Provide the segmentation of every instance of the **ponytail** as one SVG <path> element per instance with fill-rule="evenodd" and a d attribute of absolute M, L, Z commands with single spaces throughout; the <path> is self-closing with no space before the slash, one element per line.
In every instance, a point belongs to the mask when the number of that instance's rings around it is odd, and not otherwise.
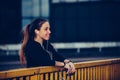
<path fill-rule="evenodd" d="M 23 28 L 23 33 L 24 37 L 22 42 L 20 52 L 19 50 L 20 63 L 22 64 L 26 64 L 25 54 L 24 53 L 25 47 L 28 41 L 29 37 L 29 26 L 31 25 L 28 25 Z"/>
<path fill-rule="evenodd" d="M 31 25 L 29 25 L 25 26 L 25 28 L 23 30 L 24 39 L 23 37 L 23 39 L 22 46 L 21 46 L 23 49 L 23 51 L 28 41 L 29 37 L 29 26 Z"/>

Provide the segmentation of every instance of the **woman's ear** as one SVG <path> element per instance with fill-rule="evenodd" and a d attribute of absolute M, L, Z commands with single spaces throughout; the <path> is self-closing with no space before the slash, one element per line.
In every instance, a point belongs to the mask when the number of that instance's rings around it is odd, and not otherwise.
<path fill-rule="evenodd" d="M 39 34 L 39 32 L 36 28 L 35 30 L 35 33 L 38 34 Z"/>

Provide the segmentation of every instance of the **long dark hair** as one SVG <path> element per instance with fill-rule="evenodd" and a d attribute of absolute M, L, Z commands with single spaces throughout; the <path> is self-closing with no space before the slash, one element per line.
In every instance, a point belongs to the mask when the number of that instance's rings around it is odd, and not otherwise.
<path fill-rule="evenodd" d="M 35 19 L 29 24 L 24 27 L 22 33 L 23 31 L 23 38 L 21 48 L 19 52 L 20 58 L 21 63 L 24 63 L 22 58 L 24 57 L 24 50 L 26 45 L 29 40 L 33 40 L 35 36 L 35 31 L 34 33 L 35 29 L 38 29 L 39 30 L 44 22 L 49 21 L 46 19 L 41 18 L 37 18 Z"/>

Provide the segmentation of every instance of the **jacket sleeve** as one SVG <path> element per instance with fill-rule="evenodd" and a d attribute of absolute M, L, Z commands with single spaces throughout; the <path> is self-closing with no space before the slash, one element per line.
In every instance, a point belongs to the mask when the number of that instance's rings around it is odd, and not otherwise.
<path fill-rule="evenodd" d="M 53 59 L 56 61 L 64 62 L 64 61 L 66 58 L 58 53 L 57 52 L 53 46 L 49 43 L 48 49 L 50 50 L 48 51 L 51 51 L 53 55 Z"/>

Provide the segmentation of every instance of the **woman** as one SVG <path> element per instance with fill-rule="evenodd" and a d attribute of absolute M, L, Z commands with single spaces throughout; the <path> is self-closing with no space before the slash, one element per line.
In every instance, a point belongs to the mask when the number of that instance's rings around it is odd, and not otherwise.
<path fill-rule="evenodd" d="M 63 67 L 68 69 L 68 73 L 73 73 L 75 72 L 75 68 L 73 63 L 69 60 L 65 58 L 56 52 L 52 45 L 48 42 L 48 41 L 50 37 L 50 32 L 51 34 L 49 22 L 46 19 L 38 18 L 34 20 L 31 23 L 25 27 L 23 31 L 24 35 L 24 37 L 21 48 L 19 53 L 20 57 L 20 61 L 22 64 L 26 63 L 27 65 L 27 67 L 31 67 L 46 66 L 58 66 L 62 67 L 63 65 Z"/>

